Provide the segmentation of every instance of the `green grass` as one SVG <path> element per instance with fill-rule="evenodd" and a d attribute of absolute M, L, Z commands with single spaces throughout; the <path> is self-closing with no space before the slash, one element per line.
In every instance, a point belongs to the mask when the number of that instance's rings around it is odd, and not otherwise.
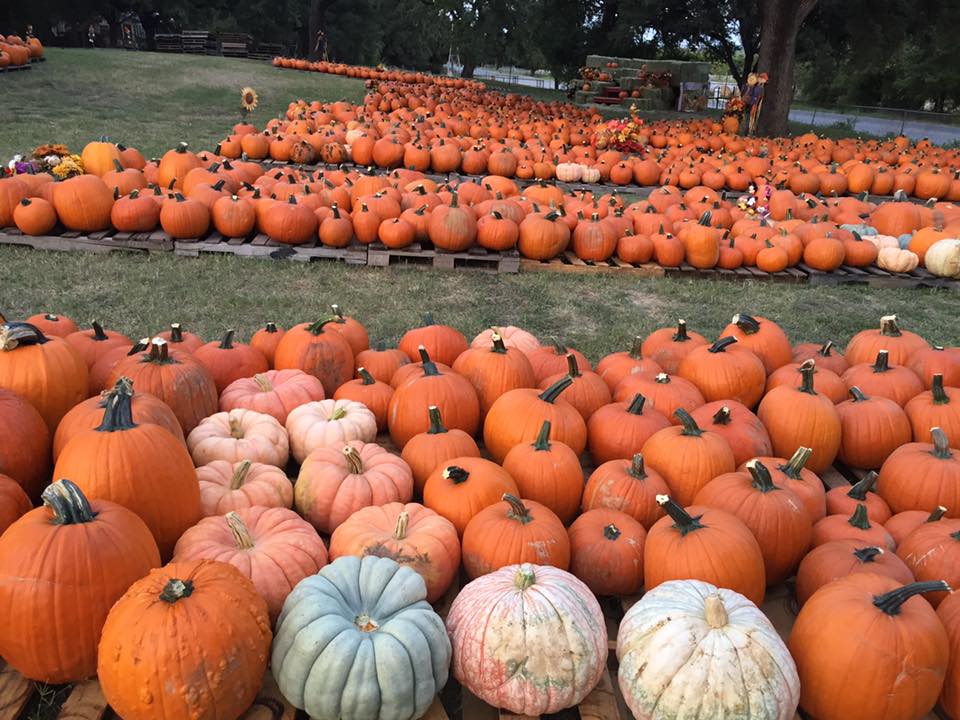
<path fill-rule="evenodd" d="M 782 324 L 795 342 L 832 340 L 843 344 L 859 329 L 876 326 L 881 314 L 898 313 L 903 326 L 941 344 L 960 344 L 960 325 L 947 319 L 956 315 L 957 295 L 949 292 L 775 285 L 749 281 L 743 284 L 697 280 L 643 279 L 628 276 L 525 273 L 514 275 L 438 271 L 416 268 L 362 269 L 323 261 L 306 264 L 221 257 L 190 259 L 164 255 L 52 253 L 0 246 L 0 264 L 8 281 L 0 283 L 0 309 L 12 319 L 40 311 L 59 311 L 85 323 L 95 317 L 135 338 L 159 331 L 174 320 L 210 339 L 232 326 L 244 338 L 269 319 L 284 325 L 325 316 L 334 301 L 367 325 L 372 339 L 396 340 L 406 329 L 417 324 L 423 311 L 433 311 L 437 320 L 457 327 L 470 337 L 491 324 L 518 324 L 545 339 L 556 335 L 596 360 L 605 353 L 625 347 L 631 338 L 686 317 L 691 328 L 715 337 L 736 311 L 772 317 Z"/>
<path fill-rule="evenodd" d="M 196 149 L 214 147 L 240 118 L 240 88 L 249 84 L 257 90 L 261 101 L 250 120 L 260 127 L 286 109 L 290 101 L 297 99 L 359 102 L 364 93 L 363 81 L 316 73 L 273 68 L 268 62 L 190 55 L 103 50 L 49 48 L 46 52 L 47 62 L 37 64 L 28 72 L 7 73 L 0 82 L 0 159 L 4 160 L 44 143 L 65 143 L 78 153 L 86 143 L 102 135 L 139 149 L 148 157 L 159 155 L 182 139 Z"/>

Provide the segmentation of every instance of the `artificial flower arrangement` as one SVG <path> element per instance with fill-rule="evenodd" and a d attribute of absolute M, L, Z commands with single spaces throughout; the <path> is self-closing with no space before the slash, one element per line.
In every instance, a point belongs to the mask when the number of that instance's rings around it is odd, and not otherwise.
<path fill-rule="evenodd" d="M 635 104 L 631 104 L 629 117 L 611 120 L 595 130 L 593 140 L 594 146 L 599 149 L 610 149 L 633 153 L 645 153 L 649 148 L 649 140 L 644 121 L 640 116 Z"/>
<path fill-rule="evenodd" d="M 44 144 L 36 148 L 27 155 L 17 154 L 4 166 L 2 173 L 4 177 L 20 174 L 32 174 L 49 173 L 62 180 L 77 175 L 84 174 L 83 163 L 80 155 L 72 154 L 66 145 L 58 144 Z"/>
<path fill-rule="evenodd" d="M 761 219 L 766 219 L 769 215 L 769 200 L 772 194 L 772 189 L 770 185 L 766 185 L 764 190 L 763 197 L 757 196 L 757 188 L 755 184 L 750 184 L 745 194 L 740 197 L 737 204 L 739 209 L 746 213 L 750 217 L 757 217 Z"/>
<path fill-rule="evenodd" d="M 742 115 L 745 106 L 743 100 L 739 94 L 731 95 L 726 104 L 724 111 L 724 116 L 734 116 L 738 117 Z"/>

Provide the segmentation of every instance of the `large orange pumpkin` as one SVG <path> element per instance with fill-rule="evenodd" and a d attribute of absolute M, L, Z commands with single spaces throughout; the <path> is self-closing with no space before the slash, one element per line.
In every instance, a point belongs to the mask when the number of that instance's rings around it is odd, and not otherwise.
<path fill-rule="evenodd" d="M 750 408 L 754 407 L 763 395 L 767 373 L 763 360 L 749 349 L 739 346 L 736 338 L 727 335 L 711 345 L 700 345 L 689 352 L 679 365 L 677 374 L 696 385 L 707 401 L 733 399 Z"/>
<path fill-rule="evenodd" d="M 579 458 L 567 445 L 558 441 L 550 442 L 549 438 L 551 426 L 549 421 L 545 421 L 535 441 L 531 444 L 520 444 L 511 449 L 503 461 L 503 467 L 513 478 L 517 484 L 521 497 L 544 505 L 557 515 L 563 523 L 567 523 L 575 517 L 579 508 L 584 484 L 584 477 Z"/>
<path fill-rule="evenodd" d="M 339 386 L 352 378 L 354 371 L 354 355 L 351 347 L 344 335 L 327 326 L 337 321 L 334 317 L 311 323 L 301 323 L 289 329 L 276 347 L 274 359 L 274 366 L 277 370 L 298 369 L 316 377 L 322 382 L 326 397 L 331 397 Z"/>
<path fill-rule="evenodd" d="M 599 508 L 583 513 L 568 529 L 571 552 L 571 572 L 586 584 L 596 596 L 622 596 L 635 595 L 643 585 L 643 566 L 646 531 L 640 523 L 625 513 L 616 510 Z"/>
<path fill-rule="evenodd" d="M 940 428 L 932 428 L 932 443 L 917 442 L 904 445 L 893 452 L 881 467 L 877 484 L 877 492 L 887 503 L 894 514 L 908 510 L 926 511 L 941 505 L 947 508 L 948 517 L 960 517 L 960 451 L 951 449 L 949 440 Z"/>
<path fill-rule="evenodd" d="M 862 542 L 847 539 L 828 542 L 813 549 L 803 558 L 798 569 L 796 579 L 796 595 L 798 604 L 802 607 L 817 590 L 829 583 L 856 573 L 873 573 L 889 577 L 904 585 L 911 583 L 915 579 L 912 572 L 896 554 L 877 546 L 865 546 Z"/>
<path fill-rule="evenodd" d="M 456 457 L 437 467 L 428 478 L 423 490 L 424 505 L 446 518 L 456 527 L 458 533 L 462 535 L 470 520 L 484 508 L 497 502 L 507 493 L 516 495 L 518 491 L 515 481 L 503 468 L 488 460 L 477 457 Z"/>
<path fill-rule="evenodd" d="M 30 403 L 18 394 L 0 387 L 0 435 L 4 440 L 0 445 L 0 473 L 11 478 L 18 483 L 31 498 L 38 498 L 43 487 L 49 480 L 51 461 L 51 434 L 42 417 Z"/>

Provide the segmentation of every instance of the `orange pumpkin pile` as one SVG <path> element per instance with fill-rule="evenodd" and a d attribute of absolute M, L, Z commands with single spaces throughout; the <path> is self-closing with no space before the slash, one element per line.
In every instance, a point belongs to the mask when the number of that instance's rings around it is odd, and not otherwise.
<path fill-rule="evenodd" d="M 44 50 L 42 43 L 36 37 L 31 37 L 26 40 L 14 34 L 5 36 L 0 34 L 0 68 L 11 66 L 22 66 L 27 64 L 34 58 L 43 58 Z"/>

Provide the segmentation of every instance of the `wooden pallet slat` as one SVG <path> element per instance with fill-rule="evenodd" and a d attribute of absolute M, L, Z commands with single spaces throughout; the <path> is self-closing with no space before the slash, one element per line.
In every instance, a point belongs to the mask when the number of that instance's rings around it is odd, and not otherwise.
<path fill-rule="evenodd" d="M 620 716 L 616 695 L 610 669 L 605 669 L 598 684 L 579 704 L 580 720 L 619 720 Z"/>
<path fill-rule="evenodd" d="M 33 695 L 34 687 L 32 683 L 0 659 L 0 720 L 17 720 Z"/>
<path fill-rule="evenodd" d="M 109 708 L 98 681 L 95 678 L 76 684 L 62 706 L 57 720 L 101 720 L 108 716 Z"/>

